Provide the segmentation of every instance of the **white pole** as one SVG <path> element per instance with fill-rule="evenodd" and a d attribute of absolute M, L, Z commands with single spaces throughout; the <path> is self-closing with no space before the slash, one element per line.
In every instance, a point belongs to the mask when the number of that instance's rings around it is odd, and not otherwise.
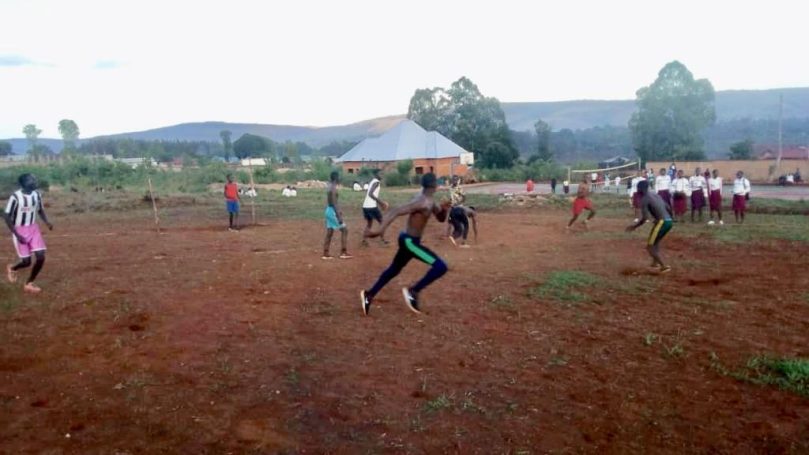
<path fill-rule="evenodd" d="M 150 198 L 152 202 L 154 214 L 155 222 L 156 229 L 158 234 L 160 233 L 159 218 L 152 186 L 151 178 L 147 177 Z"/>
<path fill-rule="evenodd" d="M 779 112 L 778 135 L 778 154 L 776 163 L 776 167 L 777 177 L 781 176 L 782 145 L 782 131 L 783 109 L 783 94 L 779 94 Z"/>

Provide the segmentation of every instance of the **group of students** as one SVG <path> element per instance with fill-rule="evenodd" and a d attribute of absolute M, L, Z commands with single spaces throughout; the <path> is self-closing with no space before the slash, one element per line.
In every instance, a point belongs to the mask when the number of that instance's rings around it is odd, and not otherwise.
<path fill-rule="evenodd" d="M 658 175 L 653 179 L 645 177 L 643 171 L 639 171 L 638 175 L 631 180 L 631 189 L 630 194 L 637 221 L 640 213 L 640 196 L 636 189 L 640 181 L 647 181 L 669 206 L 676 221 L 684 222 L 690 200 L 691 222 L 703 222 L 703 211 L 707 206 L 709 214 L 708 225 L 724 224 L 722 216 L 723 209 L 724 181 L 715 168 L 712 173 L 708 172 L 701 172 L 701 168 L 697 167 L 694 174 L 690 178 L 686 178 L 682 169 L 676 171 L 674 178 L 665 168 L 661 168 Z M 738 171 L 732 187 L 732 208 L 737 223 L 743 223 L 751 189 L 750 181 L 745 177 L 743 171 Z"/>

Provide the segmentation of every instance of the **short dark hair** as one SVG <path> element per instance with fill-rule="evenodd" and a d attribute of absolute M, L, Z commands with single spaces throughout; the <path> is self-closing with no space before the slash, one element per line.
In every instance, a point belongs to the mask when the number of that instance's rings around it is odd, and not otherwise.
<path fill-rule="evenodd" d="M 336 171 L 332 171 L 330 175 L 330 179 L 331 181 L 335 181 L 338 179 L 339 175 L 340 174 Z"/>
<path fill-rule="evenodd" d="M 643 180 L 637 183 L 637 191 L 642 194 L 644 194 L 647 192 L 649 184 L 647 180 Z"/>
<path fill-rule="evenodd" d="M 24 186 L 24 182 L 29 179 L 33 178 L 33 174 L 29 173 L 23 173 L 25 174 L 20 175 L 18 179 L 18 182 L 21 187 Z"/>
<path fill-rule="evenodd" d="M 474 211 L 476 211 L 476 208 L 473 206 L 469 206 L 468 208 Z"/>
<path fill-rule="evenodd" d="M 437 181 L 436 176 L 432 173 L 427 173 L 423 175 L 421 180 L 421 184 L 423 188 L 436 188 L 437 186 Z"/>

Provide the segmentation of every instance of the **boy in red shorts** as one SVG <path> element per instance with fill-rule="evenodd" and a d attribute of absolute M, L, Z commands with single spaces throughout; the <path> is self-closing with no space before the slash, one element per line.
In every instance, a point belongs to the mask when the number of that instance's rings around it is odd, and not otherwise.
<path fill-rule="evenodd" d="M 569 230 L 584 210 L 588 210 L 590 212 L 587 218 L 582 222 L 587 229 L 587 223 L 595 216 L 595 212 L 591 202 L 588 197 L 589 195 L 589 183 L 587 175 L 585 174 L 581 182 L 578 186 L 577 196 L 573 203 L 573 216 L 567 226 Z"/>
<path fill-rule="evenodd" d="M 37 190 L 37 180 L 33 175 L 26 173 L 19 177 L 20 189 L 10 196 L 4 212 L 4 219 L 13 236 L 14 246 L 21 261 L 15 265 L 7 265 L 7 279 L 12 283 L 16 282 L 18 271 L 32 265 L 31 254 L 35 254 L 36 262 L 29 277 L 24 286 L 24 291 L 31 293 L 38 293 L 42 290 L 33 283 L 44 266 L 46 246 L 37 222 L 37 216 L 41 217 L 51 231 L 54 227 L 48 220 L 42 204 L 41 196 Z"/>

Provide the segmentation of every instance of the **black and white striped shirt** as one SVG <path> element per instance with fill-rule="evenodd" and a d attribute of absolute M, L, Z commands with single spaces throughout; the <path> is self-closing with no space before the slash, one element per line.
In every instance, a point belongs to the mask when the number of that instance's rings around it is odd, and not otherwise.
<path fill-rule="evenodd" d="M 4 213 L 12 217 L 15 226 L 29 226 L 36 223 L 37 214 L 41 206 L 41 196 L 36 190 L 29 194 L 24 194 L 21 190 L 17 190 L 9 199 Z"/>

